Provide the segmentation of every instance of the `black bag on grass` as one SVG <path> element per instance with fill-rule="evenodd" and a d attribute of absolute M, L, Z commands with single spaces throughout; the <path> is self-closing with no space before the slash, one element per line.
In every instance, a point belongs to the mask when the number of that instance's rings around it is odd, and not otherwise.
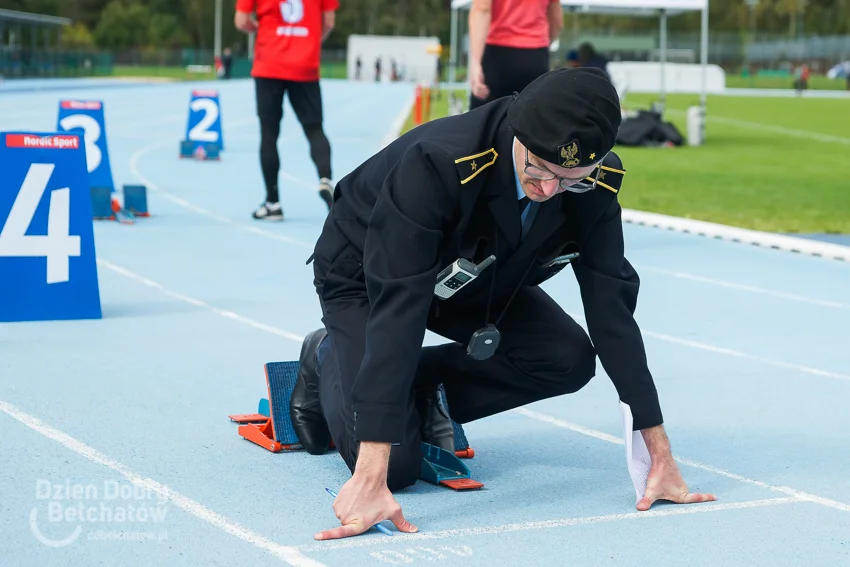
<path fill-rule="evenodd" d="M 678 146 L 684 144 L 684 138 L 678 130 L 672 123 L 663 121 L 659 113 L 650 111 L 639 111 L 636 117 L 626 118 L 622 123 L 617 136 L 617 144 L 625 146 L 658 146 L 668 144 Z"/>

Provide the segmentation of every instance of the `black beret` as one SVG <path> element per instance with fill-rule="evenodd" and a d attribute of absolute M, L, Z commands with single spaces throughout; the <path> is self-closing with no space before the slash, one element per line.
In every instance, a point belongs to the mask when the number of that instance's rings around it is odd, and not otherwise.
<path fill-rule="evenodd" d="M 566 168 L 583 167 L 596 164 L 613 148 L 622 118 L 619 98 L 615 88 L 605 72 L 596 68 L 561 68 L 546 73 L 533 81 L 515 97 L 508 110 L 508 122 L 515 136 L 530 152 L 546 161 Z"/>

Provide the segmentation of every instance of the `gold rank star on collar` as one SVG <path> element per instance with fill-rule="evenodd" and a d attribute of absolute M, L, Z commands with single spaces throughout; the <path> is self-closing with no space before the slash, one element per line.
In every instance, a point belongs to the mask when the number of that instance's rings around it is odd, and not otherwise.
<path fill-rule="evenodd" d="M 495 163 L 498 155 L 494 148 L 489 148 L 487 150 L 463 157 L 454 160 L 459 174 L 461 185 L 466 184 Z M 479 158 L 483 163 L 478 163 Z"/>

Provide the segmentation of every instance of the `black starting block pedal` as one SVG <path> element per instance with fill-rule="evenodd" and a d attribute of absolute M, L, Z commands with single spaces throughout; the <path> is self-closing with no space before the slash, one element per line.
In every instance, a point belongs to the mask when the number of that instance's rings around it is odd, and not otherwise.
<path fill-rule="evenodd" d="M 107 187 L 92 186 L 90 190 L 92 213 L 93 220 L 108 220 L 117 221 L 123 224 L 133 224 L 135 216 L 133 212 L 122 206 L 118 199 L 114 197 L 111 188 Z"/>
<path fill-rule="evenodd" d="M 190 140 L 182 140 L 180 143 L 180 158 L 192 158 L 200 160 L 220 160 L 220 147 L 217 143 L 207 142 L 198 142 Z"/>
<path fill-rule="evenodd" d="M 111 188 L 107 187 L 91 186 L 90 189 L 92 212 L 93 219 L 98 220 L 115 220 L 112 202 L 112 192 Z"/>
<path fill-rule="evenodd" d="M 136 217 L 150 217 L 148 208 L 146 186 L 144 185 L 128 185 L 124 184 L 122 189 L 123 195 L 123 209 Z"/>

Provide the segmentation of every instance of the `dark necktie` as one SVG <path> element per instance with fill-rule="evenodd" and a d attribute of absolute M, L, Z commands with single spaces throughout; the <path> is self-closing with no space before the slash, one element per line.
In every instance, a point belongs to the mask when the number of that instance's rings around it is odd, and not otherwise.
<path fill-rule="evenodd" d="M 522 214 L 527 206 L 530 203 L 530 199 L 526 196 L 522 197 L 524 198 L 519 199 L 518 203 L 520 216 Z"/>

